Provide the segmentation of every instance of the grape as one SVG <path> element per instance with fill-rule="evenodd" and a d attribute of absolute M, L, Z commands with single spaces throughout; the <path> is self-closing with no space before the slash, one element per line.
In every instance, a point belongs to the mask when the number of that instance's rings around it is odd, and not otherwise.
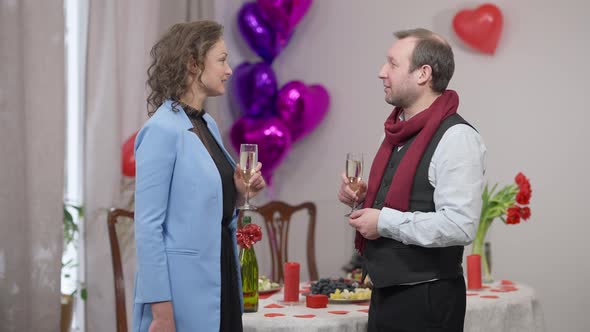
<path fill-rule="evenodd" d="M 353 292 L 358 287 L 358 283 L 349 281 L 343 278 L 334 279 L 322 278 L 317 281 L 318 282 L 313 283 L 310 287 L 312 294 L 321 294 L 328 295 L 334 293 L 338 289 L 341 291 L 347 290 Z"/>

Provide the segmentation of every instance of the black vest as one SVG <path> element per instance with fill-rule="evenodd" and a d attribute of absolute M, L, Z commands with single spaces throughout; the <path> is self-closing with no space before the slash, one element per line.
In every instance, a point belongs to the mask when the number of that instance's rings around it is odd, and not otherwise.
<path fill-rule="evenodd" d="M 363 254 L 365 258 L 365 269 L 370 276 L 374 286 L 379 288 L 408 283 L 422 282 L 434 279 L 441 279 L 454 278 L 464 274 L 461 267 L 464 246 L 456 246 L 437 248 L 429 248 L 412 245 L 406 245 L 401 242 L 388 238 L 382 237 L 375 240 L 367 240 Z M 435 133 L 425 151 L 418 165 L 410 195 L 409 212 L 436 212 L 433 198 L 434 190 L 428 179 L 428 171 L 432 157 L 444 133 L 451 127 L 457 124 L 468 124 L 459 114 L 454 114 L 443 121 Z M 381 181 L 380 188 L 374 201 L 373 208 L 382 209 L 390 185 L 396 170 L 399 164 L 415 137 L 414 137 L 399 150 L 395 146 Z"/>

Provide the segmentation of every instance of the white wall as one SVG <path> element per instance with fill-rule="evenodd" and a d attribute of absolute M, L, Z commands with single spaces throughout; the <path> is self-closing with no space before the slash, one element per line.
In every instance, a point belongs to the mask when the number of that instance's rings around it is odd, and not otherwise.
<path fill-rule="evenodd" d="M 498 279 L 510 279 L 532 285 L 537 291 L 544 308 L 548 331 L 586 331 L 590 329 L 590 263 L 586 260 L 590 227 L 586 216 L 587 190 L 590 181 L 583 171 L 589 161 L 586 144 L 590 138 L 586 125 L 589 119 L 586 98 L 590 69 L 587 64 L 590 54 L 588 13 L 590 5 L 583 1 L 496 1 L 505 17 L 504 31 L 495 56 L 480 55 L 466 48 L 452 34 L 451 23 L 454 13 L 466 6 L 475 6 L 474 2 L 425 0 L 419 1 L 389 1 L 317 0 L 299 26 L 289 45 L 273 64 L 281 85 L 293 79 L 324 84 L 331 93 L 332 107 L 326 119 L 314 133 L 295 145 L 287 159 L 276 172 L 276 197 L 292 203 L 310 200 L 318 204 L 317 254 L 321 276 L 337 275 L 352 251 L 352 233 L 342 216 L 347 209 L 338 204 L 336 198 L 339 172 L 343 169 L 345 152 L 364 150 L 372 161 L 382 130 L 382 124 L 392 108 L 383 102 L 382 86 L 376 75 L 384 60 L 386 50 L 394 40 L 392 32 L 401 29 L 419 27 L 429 28 L 449 38 L 455 51 L 456 71 L 450 87 L 457 90 L 461 98 L 460 113 L 480 131 L 488 147 L 488 180 L 508 184 L 519 170 L 531 178 L 533 188 L 532 219 L 525 224 L 508 227 L 497 221 L 492 230 L 494 274 Z M 256 58 L 246 45 L 236 27 L 236 14 L 243 1 L 228 0 L 216 4 L 217 17 L 226 27 L 226 41 L 230 50 L 231 63 L 236 66 L 244 60 Z M 216 116 L 227 119 L 228 112 Z"/>

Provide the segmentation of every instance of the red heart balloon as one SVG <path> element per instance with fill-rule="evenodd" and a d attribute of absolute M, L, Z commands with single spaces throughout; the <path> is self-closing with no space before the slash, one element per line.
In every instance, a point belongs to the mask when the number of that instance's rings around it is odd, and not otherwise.
<path fill-rule="evenodd" d="M 503 23 L 503 17 L 499 8 L 493 4 L 485 4 L 473 10 L 462 10 L 456 14 L 453 20 L 453 27 L 457 35 L 466 43 L 472 47 L 484 53 L 490 54 L 494 54 L 501 34 Z"/>
<path fill-rule="evenodd" d="M 135 166 L 134 149 L 135 139 L 138 132 L 136 132 L 126 140 L 122 146 L 122 174 L 129 177 L 135 177 Z"/>

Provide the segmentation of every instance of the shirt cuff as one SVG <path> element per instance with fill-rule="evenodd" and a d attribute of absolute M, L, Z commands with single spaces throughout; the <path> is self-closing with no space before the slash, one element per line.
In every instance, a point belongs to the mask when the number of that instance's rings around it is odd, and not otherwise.
<path fill-rule="evenodd" d="M 400 211 L 394 209 L 386 208 L 382 208 L 379 215 L 377 227 L 378 228 L 378 232 L 381 236 L 393 239 L 402 242 L 401 231 L 400 232 L 401 225 L 405 223 L 404 213 Z"/>

